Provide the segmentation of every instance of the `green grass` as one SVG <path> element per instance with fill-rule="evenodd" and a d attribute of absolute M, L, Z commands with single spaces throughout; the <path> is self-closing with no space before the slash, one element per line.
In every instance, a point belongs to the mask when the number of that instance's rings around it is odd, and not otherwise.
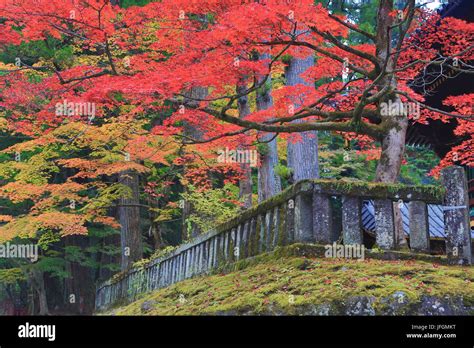
<path fill-rule="evenodd" d="M 389 261 L 370 259 L 363 261 L 340 259 L 330 259 L 313 256 L 294 256 L 280 252 L 262 255 L 252 260 L 243 260 L 227 268 L 229 273 L 220 273 L 182 281 L 167 288 L 143 295 L 139 300 L 124 306 L 112 309 L 102 314 L 125 315 L 203 315 L 226 314 L 263 314 L 267 313 L 296 314 L 308 306 L 327 305 L 336 308 L 349 297 L 365 296 L 374 298 L 373 307 L 377 313 L 383 313 L 387 305 L 387 299 L 397 292 L 402 291 L 410 303 L 416 303 L 422 296 L 427 295 L 442 298 L 462 298 L 465 305 L 474 305 L 474 267 L 447 266 L 424 261 L 414 260 Z M 149 300 L 146 313 L 142 313 L 142 304 Z M 408 306 L 403 310 L 410 310 Z"/>

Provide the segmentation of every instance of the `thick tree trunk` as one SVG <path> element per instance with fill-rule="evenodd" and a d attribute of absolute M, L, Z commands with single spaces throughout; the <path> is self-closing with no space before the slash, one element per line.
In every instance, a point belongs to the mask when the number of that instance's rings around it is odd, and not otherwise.
<path fill-rule="evenodd" d="M 130 197 L 124 197 L 120 199 L 118 213 L 119 211 L 119 219 L 121 226 L 121 269 L 124 270 L 128 269 L 133 263 L 139 260 L 143 257 L 142 237 L 140 226 L 139 192 L 139 177 L 137 173 L 131 171 L 127 171 L 119 174 L 119 181 L 130 189 L 131 195 Z"/>
<path fill-rule="evenodd" d="M 65 293 L 68 313 L 82 315 L 91 315 L 94 309 L 94 298 L 95 294 L 94 289 L 94 284 L 90 268 L 83 266 L 76 262 L 68 262 L 68 270 L 71 277 L 65 280 L 66 295 Z M 69 236 L 65 238 L 64 242 L 66 246 L 74 246 L 85 250 L 89 245 L 89 239 L 85 236 Z"/>
<path fill-rule="evenodd" d="M 294 182 L 305 179 L 319 178 L 318 149 L 318 133 L 314 131 L 300 133 L 302 139 L 297 142 L 293 142 L 289 141 L 287 145 L 287 156 L 288 166 L 292 171 L 292 178 Z M 311 86 L 312 85 L 299 76 L 314 64 L 314 57 L 311 56 L 305 59 L 292 58 L 287 68 L 285 76 L 287 85 L 292 86 L 299 84 Z M 296 104 L 292 105 L 295 110 L 301 105 Z"/>
<path fill-rule="evenodd" d="M 36 294 L 38 299 L 38 315 L 49 315 L 49 310 L 47 301 L 47 297 L 44 279 L 44 272 L 39 271 L 35 269 L 32 273 L 32 284 L 33 290 Z"/>
<path fill-rule="evenodd" d="M 376 181 L 388 183 L 393 183 L 397 181 L 399 176 L 405 148 L 406 133 L 408 125 L 408 120 L 406 116 L 402 114 L 394 114 L 390 112 L 388 115 L 380 115 L 381 119 L 386 131 L 382 138 L 382 153 L 376 169 Z M 386 65 L 385 71 L 393 71 L 396 64 L 394 60 L 395 55 L 390 55 L 392 42 L 389 28 L 393 25 L 394 17 L 390 15 L 394 9 L 393 0 L 381 0 L 378 10 L 377 17 L 376 48 L 376 55 L 381 66 Z M 395 224 L 395 233 L 396 245 L 400 247 L 406 247 L 407 243 L 403 229 L 401 213 L 398 204 L 394 202 Z M 389 86 L 394 89 L 397 87 L 396 77 L 392 74 L 388 74 L 380 80 L 379 89 Z M 393 105 L 399 104 L 398 110 L 403 110 L 402 100 L 396 95 L 390 95 L 381 102 Z"/>
<path fill-rule="evenodd" d="M 402 115 L 392 115 L 392 119 L 384 121 L 391 126 L 382 140 L 382 149 L 381 156 L 378 163 L 376 171 L 376 182 L 393 183 L 398 181 L 405 148 L 406 133 L 408 125 L 408 119 Z M 399 205 L 396 201 L 394 207 L 395 239 L 396 245 L 399 247 L 404 248 L 408 245 L 404 231 L 402 217 Z M 401 103 L 400 99 L 394 99 L 398 102 Z"/>
<path fill-rule="evenodd" d="M 273 196 L 281 191 L 281 182 L 280 177 L 275 174 L 275 166 L 278 165 L 278 159 L 277 142 L 275 134 L 267 133 L 258 139 L 265 144 L 263 153 L 260 154 L 260 165 L 258 169 L 258 197 L 260 202 Z M 265 110 L 269 108 L 273 105 L 273 100 L 271 94 L 271 77 L 269 77 L 264 87 L 260 88 L 257 92 L 256 105 L 257 103 L 257 110 Z M 259 58 L 264 59 L 270 58 L 266 53 Z"/>
<path fill-rule="evenodd" d="M 252 172 L 250 164 L 246 163 L 242 163 L 241 166 L 242 174 L 242 178 L 239 183 L 240 192 L 239 193 L 239 197 L 243 202 L 245 209 L 252 207 Z M 246 95 L 238 99 L 238 105 L 239 117 L 243 118 L 250 114 L 250 107 L 248 101 L 248 96 Z M 237 87 L 237 93 L 239 94 L 243 93 L 246 89 L 245 82 L 241 81 Z"/>
<path fill-rule="evenodd" d="M 392 116 L 392 120 L 388 121 L 391 125 L 387 133 L 382 140 L 382 149 L 381 156 L 376 169 L 376 181 L 380 182 L 393 183 L 397 181 L 399 176 L 403 157 L 404 156 L 406 135 L 408 124 L 408 119 L 404 116 Z"/>

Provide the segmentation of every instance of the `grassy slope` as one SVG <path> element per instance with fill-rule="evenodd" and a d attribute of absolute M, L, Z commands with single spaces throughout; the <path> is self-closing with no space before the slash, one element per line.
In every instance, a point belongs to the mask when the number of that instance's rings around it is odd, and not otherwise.
<path fill-rule="evenodd" d="M 296 256 L 279 253 L 260 255 L 251 261 L 245 260 L 235 264 L 229 272 L 186 280 L 169 287 L 145 295 L 133 303 L 111 310 L 104 314 L 123 315 L 192 315 L 215 314 L 299 314 L 299 309 L 314 305 L 325 305 L 338 306 L 350 297 L 363 296 L 373 296 L 375 300 L 373 307 L 377 313 L 385 313 L 387 302 L 396 292 L 403 292 L 406 303 L 416 303 L 425 295 L 441 298 L 453 298 L 462 297 L 465 305 L 474 305 L 474 267 L 445 266 L 429 262 L 408 260 L 400 261 L 386 261 L 371 259 L 363 261 Z M 141 308 L 146 301 L 146 314 Z M 403 309 L 397 314 L 404 314 Z"/>

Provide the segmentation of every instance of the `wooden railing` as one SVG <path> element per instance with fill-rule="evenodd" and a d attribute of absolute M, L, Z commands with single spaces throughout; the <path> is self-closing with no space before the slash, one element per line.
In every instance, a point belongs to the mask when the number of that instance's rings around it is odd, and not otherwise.
<path fill-rule="evenodd" d="M 208 273 L 226 264 L 273 250 L 277 247 L 294 243 L 312 243 L 327 244 L 332 242 L 333 208 L 330 197 L 341 196 L 342 208 L 342 239 L 345 244 L 362 244 L 361 209 L 361 202 L 366 199 L 374 200 L 376 245 L 380 248 L 388 250 L 396 248 L 394 206 L 403 202 L 410 202 L 410 249 L 422 252 L 429 252 L 430 242 L 428 231 L 427 204 L 444 204 L 444 214 L 446 230 L 446 247 L 448 258 L 452 264 L 472 264 L 471 239 L 468 214 L 467 180 L 464 171 L 461 167 L 451 167 L 444 170 L 442 178 L 443 186 L 409 186 L 405 185 L 327 180 L 308 180 L 299 182 L 276 196 L 246 211 L 212 231 L 198 237 L 174 250 L 168 254 L 150 261 L 146 264 L 118 275 L 99 286 L 96 293 L 96 310 L 102 310 L 119 301 L 130 301 L 136 298 L 139 294 L 162 288 L 197 275 Z"/>

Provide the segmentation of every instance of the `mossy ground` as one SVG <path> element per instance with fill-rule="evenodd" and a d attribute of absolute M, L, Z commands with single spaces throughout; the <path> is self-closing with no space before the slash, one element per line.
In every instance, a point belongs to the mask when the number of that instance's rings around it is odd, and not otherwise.
<path fill-rule="evenodd" d="M 371 296 L 375 298 L 374 307 L 376 312 L 383 311 L 387 298 L 398 292 L 404 292 L 409 302 L 415 302 L 425 295 L 446 298 L 462 297 L 465 304 L 474 305 L 474 267 L 449 266 L 423 261 L 408 260 L 392 261 L 369 259 L 362 261 L 343 259 L 332 259 L 313 256 L 294 256 L 281 251 L 259 256 L 253 260 L 244 260 L 233 265 L 224 272 L 183 281 L 167 288 L 143 295 L 140 299 L 127 305 L 109 310 L 105 315 L 190 315 L 237 314 L 268 314 L 268 308 L 277 308 L 280 313 L 292 315 L 298 313 L 298 309 L 308 305 L 319 305 L 328 304 L 336 306 L 347 298 L 361 296 Z M 146 314 L 142 308 L 143 302 L 147 302 Z"/>

